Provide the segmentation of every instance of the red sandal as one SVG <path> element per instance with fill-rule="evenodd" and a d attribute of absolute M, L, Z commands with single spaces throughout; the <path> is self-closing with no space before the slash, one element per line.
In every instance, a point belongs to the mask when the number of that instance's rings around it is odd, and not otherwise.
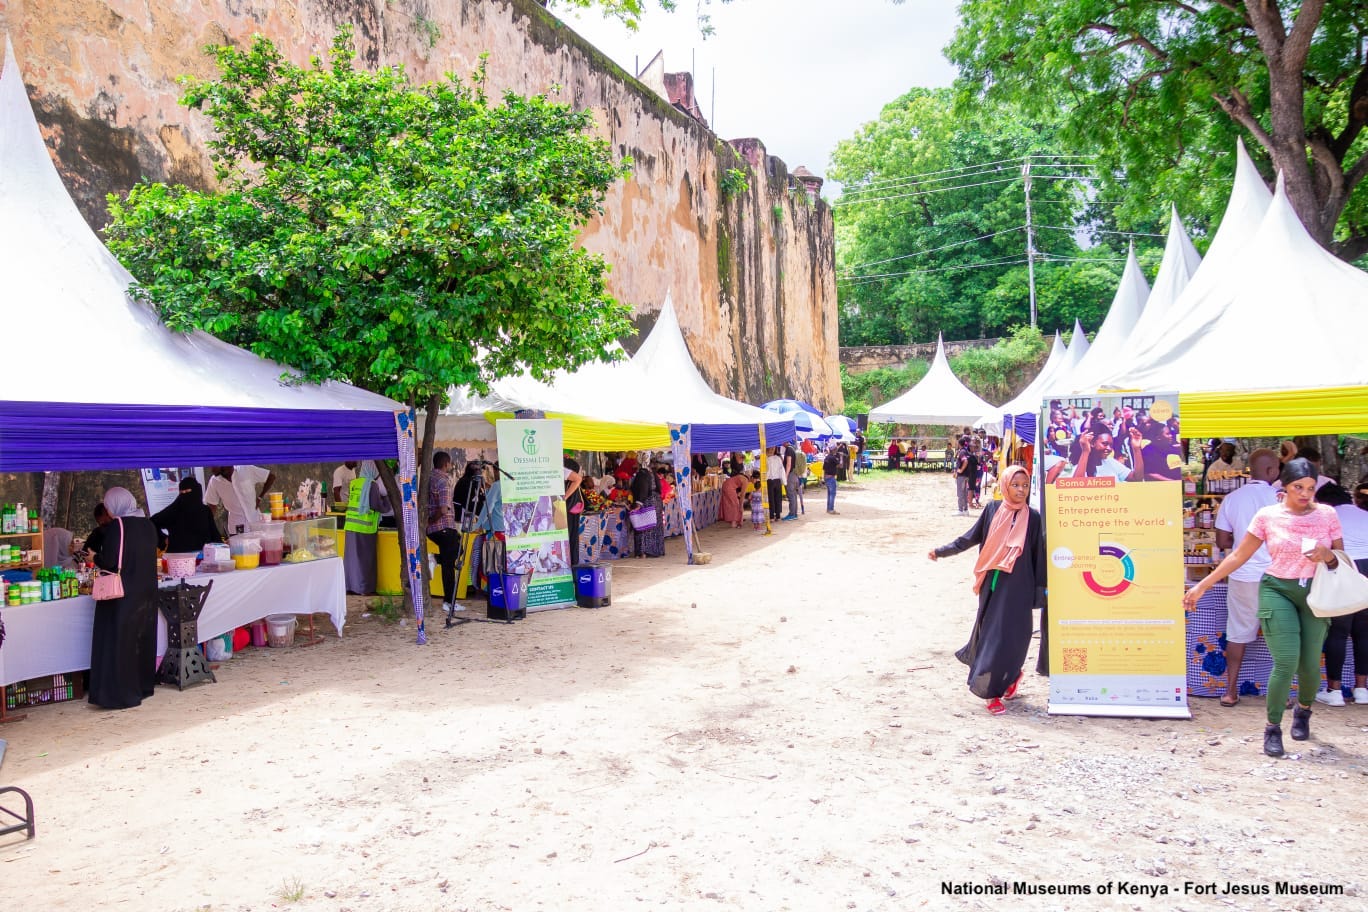
<path fill-rule="evenodd" d="M 987 702 L 986 708 L 989 713 L 995 715 L 1000 715 L 1005 713 L 1007 708 L 1001 699 L 995 698 Z"/>
<path fill-rule="evenodd" d="M 1024 671 L 1019 673 L 1017 679 L 1007 688 L 1001 699 L 1010 701 L 1017 696 L 1019 687 L 1024 677 Z"/>

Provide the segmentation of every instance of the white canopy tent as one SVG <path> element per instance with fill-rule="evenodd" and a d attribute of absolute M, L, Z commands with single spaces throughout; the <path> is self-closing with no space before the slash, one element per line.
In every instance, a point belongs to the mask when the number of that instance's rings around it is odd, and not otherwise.
<path fill-rule="evenodd" d="M 522 410 L 540 411 L 566 422 L 566 446 L 587 449 L 613 450 L 668 447 L 668 424 L 691 424 L 695 451 L 750 449 L 758 446 L 757 425 L 765 424 L 767 444 L 793 440 L 793 419 L 733 400 L 714 392 L 700 374 L 688 350 L 672 303 L 668 296 L 653 327 L 634 357 L 608 363 L 594 362 L 572 372 L 559 371 L 546 383 L 525 374 L 496 381 L 483 397 L 464 387 L 451 390 L 451 402 L 439 417 L 437 437 L 440 445 L 486 448 L 494 445 L 493 419 Z"/>
<path fill-rule="evenodd" d="M 1256 235 L 1222 269 L 1219 283 L 1205 283 L 1184 299 L 1188 309 L 1180 325 L 1114 381 L 1119 389 L 1176 389 L 1181 395 L 1183 428 L 1190 433 L 1195 411 L 1199 436 L 1283 434 L 1299 425 L 1314 433 L 1336 428 L 1348 431 L 1368 428 L 1368 364 L 1356 334 L 1345 330 L 1357 326 L 1368 303 L 1368 275 L 1333 256 L 1311 238 L 1293 210 L 1280 181 Z M 1288 338 L 1305 329 L 1307 338 Z"/>
<path fill-rule="evenodd" d="M 976 395 L 956 378 L 949 365 L 944 350 L 943 339 L 938 335 L 937 349 L 929 371 L 922 380 L 900 396 L 871 410 L 869 421 L 887 423 L 936 425 L 969 425 L 994 408 Z"/>
<path fill-rule="evenodd" d="M 0 278 L 5 290 L 7 335 L 22 342 L 9 346 L 5 388 L 0 394 L 0 420 L 10 432 L 0 450 L 0 464 L 9 469 L 120 468 L 171 464 L 216 464 L 221 461 L 302 461 L 349 456 L 365 458 L 393 457 L 396 444 L 395 413 L 404 407 L 384 397 L 340 383 L 307 384 L 289 381 L 289 369 L 198 331 L 183 335 L 169 331 L 149 306 L 129 296 L 134 280 L 86 224 L 56 170 L 38 128 L 10 42 L 6 38 L 4 71 L 0 76 Z M 309 440 L 321 432 L 338 436 L 314 446 Z M 63 363 L 77 368 L 55 369 L 52 352 L 59 351 Z M 333 423 L 324 413 L 343 412 Z"/>
<path fill-rule="evenodd" d="M 1004 416 L 1013 416 L 1022 412 L 1034 413 L 1039 410 L 1044 386 L 1066 357 L 1067 348 L 1064 344 L 1060 333 L 1056 331 L 1050 351 L 1045 362 L 1036 376 L 1017 396 L 1000 407 L 983 416 L 974 426 L 982 429 L 992 436 L 1002 436 L 1004 429 Z"/>
<path fill-rule="evenodd" d="M 1142 313 L 1132 329 L 1127 345 L 1129 351 L 1136 351 L 1165 334 L 1176 313 L 1174 306 L 1200 266 L 1201 259 L 1182 224 L 1176 206 L 1173 205 L 1163 257 Z M 1108 364 L 1108 373 L 1115 367 Z"/>
<path fill-rule="evenodd" d="M 1136 260 L 1133 248 L 1128 251 L 1125 268 L 1108 312 L 1088 351 L 1071 371 L 1059 374 L 1045 386 L 1047 397 L 1065 396 L 1077 392 L 1091 392 L 1101 377 L 1109 373 L 1110 365 L 1124 358 L 1131 332 L 1142 314 L 1150 288 Z"/>
<path fill-rule="evenodd" d="M 1152 358 L 1156 351 L 1166 351 L 1178 337 L 1189 334 L 1207 318 L 1195 310 L 1197 301 L 1207 300 L 1227 283 L 1227 271 L 1242 268 L 1240 262 L 1248 246 L 1258 232 L 1273 197 L 1241 143 L 1237 144 L 1237 163 L 1230 196 L 1218 229 L 1199 268 L 1169 307 L 1163 321 L 1148 321 L 1149 304 L 1144 322 L 1147 326 L 1145 337 L 1137 340 L 1127 357 L 1117 362 L 1098 386 L 1116 388 L 1136 366 Z"/>

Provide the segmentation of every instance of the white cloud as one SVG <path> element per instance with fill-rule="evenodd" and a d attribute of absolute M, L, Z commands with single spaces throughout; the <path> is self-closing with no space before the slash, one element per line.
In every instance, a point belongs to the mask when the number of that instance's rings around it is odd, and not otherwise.
<path fill-rule="evenodd" d="M 887 0 L 741 0 L 709 7 L 716 33 L 706 40 L 699 35 L 692 1 L 680 0 L 681 9 L 670 15 L 652 6 L 636 33 L 595 13 L 568 14 L 553 7 L 579 33 L 631 73 L 662 49 L 667 72 L 694 71 L 696 94 L 705 117 L 721 138 L 760 137 L 770 154 L 782 158 L 791 170 L 801 165 L 824 175 L 835 145 L 878 116 L 881 107 L 915 86 L 947 86 L 955 75 L 942 53 L 958 20 L 955 4 L 943 0 L 909 0 L 898 6 Z"/>

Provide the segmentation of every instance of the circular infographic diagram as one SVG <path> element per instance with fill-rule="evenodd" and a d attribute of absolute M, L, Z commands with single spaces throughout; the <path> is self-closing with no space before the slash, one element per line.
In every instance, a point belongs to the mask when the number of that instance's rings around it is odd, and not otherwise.
<path fill-rule="evenodd" d="M 1121 545 L 1111 542 L 1102 542 L 1099 546 L 1099 556 L 1115 558 L 1121 566 L 1121 577 L 1113 582 L 1103 582 L 1091 571 L 1084 571 L 1082 575 L 1085 584 L 1089 590 L 1102 597 L 1111 598 L 1123 594 L 1135 581 L 1135 565 L 1129 551 Z M 1109 572 L 1108 577 L 1113 576 Z"/>

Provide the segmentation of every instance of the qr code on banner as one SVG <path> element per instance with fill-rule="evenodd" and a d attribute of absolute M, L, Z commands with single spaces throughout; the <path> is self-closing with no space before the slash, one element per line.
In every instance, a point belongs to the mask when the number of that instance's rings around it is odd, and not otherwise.
<path fill-rule="evenodd" d="M 1063 672 L 1068 673 L 1083 673 L 1087 671 L 1087 660 L 1088 650 L 1084 648 L 1063 648 Z"/>

